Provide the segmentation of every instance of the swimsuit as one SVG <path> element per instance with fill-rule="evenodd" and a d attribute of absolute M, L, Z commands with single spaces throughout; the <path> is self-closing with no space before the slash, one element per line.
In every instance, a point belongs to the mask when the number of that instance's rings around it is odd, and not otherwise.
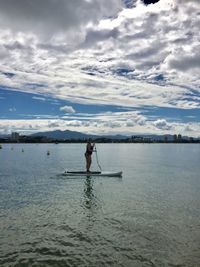
<path fill-rule="evenodd" d="M 92 155 L 92 153 L 93 151 L 89 150 L 87 146 L 87 148 L 85 154 L 85 156 Z M 93 150 L 93 146 L 91 146 L 92 150 Z"/>

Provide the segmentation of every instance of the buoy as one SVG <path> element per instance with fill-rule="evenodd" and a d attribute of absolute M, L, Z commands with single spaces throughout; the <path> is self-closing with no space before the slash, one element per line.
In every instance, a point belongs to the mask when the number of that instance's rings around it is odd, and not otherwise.
<path fill-rule="evenodd" d="M 24 149 L 22 149 L 22 152 L 24 152 Z"/>
<path fill-rule="evenodd" d="M 47 155 L 50 155 L 50 151 L 47 151 Z"/>

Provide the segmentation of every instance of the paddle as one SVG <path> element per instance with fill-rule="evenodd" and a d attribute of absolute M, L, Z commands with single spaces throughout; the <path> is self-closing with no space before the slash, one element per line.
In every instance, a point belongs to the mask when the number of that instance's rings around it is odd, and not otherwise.
<path fill-rule="evenodd" d="M 92 150 L 96 152 L 95 155 L 96 153 L 96 158 L 97 164 L 101 172 L 102 170 L 102 169 L 99 163 L 98 157 L 96 143 L 94 146 L 95 150 Z"/>

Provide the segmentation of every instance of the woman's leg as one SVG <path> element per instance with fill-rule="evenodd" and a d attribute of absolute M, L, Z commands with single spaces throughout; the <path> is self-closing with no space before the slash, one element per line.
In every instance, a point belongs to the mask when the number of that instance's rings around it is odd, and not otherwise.
<path fill-rule="evenodd" d="M 86 164 L 86 170 L 87 172 L 88 162 L 88 158 L 87 154 L 85 154 Z"/>
<path fill-rule="evenodd" d="M 91 161 L 91 155 L 85 155 L 86 159 L 86 171 L 89 172 L 90 171 Z"/>
<path fill-rule="evenodd" d="M 92 158 L 90 154 L 88 162 L 88 171 L 90 171 L 91 164 L 92 162 Z"/>

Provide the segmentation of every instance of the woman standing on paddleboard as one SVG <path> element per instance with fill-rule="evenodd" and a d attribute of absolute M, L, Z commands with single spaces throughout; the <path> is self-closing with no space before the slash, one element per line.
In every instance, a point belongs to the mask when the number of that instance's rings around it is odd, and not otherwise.
<path fill-rule="evenodd" d="M 95 144 L 94 142 L 92 145 L 91 140 L 90 138 L 87 143 L 85 155 L 86 161 L 86 171 L 89 172 L 90 172 L 90 168 L 92 161 L 92 155 Z"/>

